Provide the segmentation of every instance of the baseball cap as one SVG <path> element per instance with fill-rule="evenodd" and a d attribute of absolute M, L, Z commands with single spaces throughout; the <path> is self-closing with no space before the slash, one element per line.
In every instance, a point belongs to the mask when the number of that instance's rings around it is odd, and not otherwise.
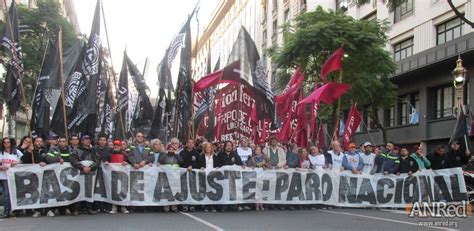
<path fill-rule="evenodd" d="M 364 147 L 367 146 L 374 146 L 369 142 L 365 142 L 363 145 Z"/>
<path fill-rule="evenodd" d="M 115 145 L 122 145 L 122 142 L 121 141 L 117 139 L 118 140 L 114 140 L 113 143 Z"/>
<path fill-rule="evenodd" d="M 85 136 L 82 136 L 81 140 L 87 139 L 91 139 L 92 138 L 88 135 L 83 135 Z"/>
<path fill-rule="evenodd" d="M 351 143 L 347 146 L 350 148 L 356 148 L 356 145 L 353 143 Z"/>

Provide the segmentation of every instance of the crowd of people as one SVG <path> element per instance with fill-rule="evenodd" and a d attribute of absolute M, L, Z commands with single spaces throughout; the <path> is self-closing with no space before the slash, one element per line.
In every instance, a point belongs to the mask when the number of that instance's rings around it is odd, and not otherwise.
<path fill-rule="evenodd" d="M 40 137 L 23 137 L 18 146 L 13 138 L 3 138 L 0 150 L 0 186 L 3 192 L 3 198 L 4 210 L 2 218 L 29 214 L 35 217 L 64 215 L 95 214 L 99 212 L 115 213 L 120 212 L 129 214 L 129 209 L 138 210 L 162 210 L 163 212 L 194 211 L 198 209 L 208 212 L 231 210 L 246 210 L 253 209 L 260 211 L 267 209 L 314 209 L 316 205 L 300 206 L 266 205 L 259 203 L 252 205 L 247 204 L 228 206 L 207 206 L 175 205 L 149 208 L 128 208 L 124 206 L 111 205 L 100 202 L 82 202 L 58 208 L 39 209 L 28 211 L 11 211 L 6 171 L 18 164 L 36 164 L 43 166 L 48 164 L 69 162 L 73 166 L 85 174 L 95 171 L 102 163 L 106 165 L 113 164 L 129 165 L 135 169 L 139 169 L 148 166 L 167 166 L 191 169 L 210 169 L 230 165 L 235 165 L 252 168 L 279 169 L 293 168 L 298 169 L 319 169 L 337 171 L 349 170 L 354 174 L 413 174 L 423 169 L 439 169 L 459 167 L 468 163 L 471 155 L 468 150 L 462 150 L 460 141 L 451 142 L 448 148 L 439 145 L 433 153 L 425 155 L 422 148 L 417 145 L 411 150 L 406 147 L 401 147 L 392 142 L 388 142 L 383 148 L 366 141 L 358 146 L 351 142 L 345 151 L 338 141 L 333 141 L 329 150 L 324 150 L 315 146 L 309 148 L 299 147 L 295 144 L 280 144 L 275 137 L 271 137 L 267 145 L 255 145 L 250 143 L 248 138 L 242 138 L 238 141 L 229 141 L 217 143 L 208 142 L 202 138 L 195 140 L 189 139 L 182 146 L 178 138 L 172 138 L 168 144 L 163 144 L 159 139 L 145 140 L 144 135 L 138 132 L 132 141 L 118 140 L 109 141 L 105 135 L 99 134 L 93 146 L 93 138 L 87 135 L 82 136 L 72 135 L 68 141 L 65 137 L 52 136 L 48 137 L 46 142 Z"/>

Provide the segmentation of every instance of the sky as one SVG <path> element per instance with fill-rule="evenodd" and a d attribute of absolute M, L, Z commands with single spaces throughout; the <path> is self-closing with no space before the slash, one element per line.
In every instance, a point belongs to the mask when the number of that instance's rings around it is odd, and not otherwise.
<path fill-rule="evenodd" d="M 141 71 L 143 70 L 145 59 L 149 58 L 147 66 L 146 80 L 152 92 L 151 97 L 156 97 L 158 90 L 156 69 L 173 37 L 177 34 L 187 19 L 187 15 L 191 13 L 198 1 L 199 0 L 168 0 L 164 1 L 156 0 L 136 0 L 132 1 L 122 0 L 102 0 L 110 45 L 114 70 L 118 74 L 122 65 L 123 52 L 126 47 L 128 55 Z M 79 22 L 81 33 L 89 35 L 96 3 L 96 0 L 73 0 Z M 199 33 L 201 35 L 219 1 L 220 0 L 201 0 L 198 13 L 199 25 Z M 197 25 L 196 19 L 192 19 L 191 24 L 192 30 L 191 35 L 194 44 L 196 39 Z M 102 45 L 108 48 L 104 24 L 102 20 L 101 31 Z M 173 67 L 179 66 L 179 58 L 174 61 Z"/>

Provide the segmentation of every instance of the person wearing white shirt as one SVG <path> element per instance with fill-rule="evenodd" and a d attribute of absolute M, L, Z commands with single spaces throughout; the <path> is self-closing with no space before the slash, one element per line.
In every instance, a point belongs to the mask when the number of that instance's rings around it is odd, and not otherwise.
<path fill-rule="evenodd" d="M 11 167 L 15 166 L 15 165 L 20 163 L 21 158 L 23 154 L 15 148 L 15 139 L 6 137 L 2 139 L 2 143 L 0 155 L 0 187 L 2 187 L 3 194 L 4 210 L 3 214 L 0 217 L 3 218 L 7 218 L 11 216 L 11 208 L 9 194 L 8 183 L 6 171 Z"/>
<path fill-rule="evenodd" d="M 345 169 L 342 167 L 342 163 L 344 155 L 341 145 L 339 141 L 333 141 L 331 144 L 332 150 L 328 151 L 329 156 L 330 154 L 331 159 L 330 163 L 329 168 L 335 170 L 343 171 Z"/>
<path fill-rule="evenodd" d="M 249 146 L 249 142 L 248 138 L 244 137 L 242 137 L 240 141 L 240 145 L 237 149 L 237 152 L 241 159 L 242 163 L 246 164 L 248 160 L 252 155 L 252 150 Z"/>
<path fill-rule="evenodd" d="M 361 153 L 360 154 L 360 158 L 362 159 L 363 163 L 363 168 L 361 172 L 365 174 L 371 174 L 373 169 L 374 169 L 375 158 L 376 156 L 373 152 L 373 147 L 371 143 L 369 142 L 365 142 L 363 145 L 365 152 Z"/>
<path fill-rule="evenodd" d="M 310 149 L 310 155 L 308 156 L 311 166 L 312 169 L 324 169 L 328 166 L 326 164 L 325 156 L 319 152 L 319 148 L 315 146 L 312 146 Z"/>

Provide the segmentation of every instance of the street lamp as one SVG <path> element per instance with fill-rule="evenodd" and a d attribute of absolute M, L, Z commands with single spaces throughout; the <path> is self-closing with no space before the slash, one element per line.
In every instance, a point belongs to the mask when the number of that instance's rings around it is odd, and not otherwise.
<path fill-rule="evenodd" d="M 460 56 L 460 54 L 457 59 L 455 68 L 452 72 L 452 74 L 454 78 L 453 83 L 456 93 L 456 100 L 457 98 L 456 104 L 457 114 L 461 113 L 463 104 L 464 102 L 463 98 L 464 94 L 464 87 L 466 80 L 466 75 L 467 71 L 464 67 L 462 63 L 463 62 Z"/>

